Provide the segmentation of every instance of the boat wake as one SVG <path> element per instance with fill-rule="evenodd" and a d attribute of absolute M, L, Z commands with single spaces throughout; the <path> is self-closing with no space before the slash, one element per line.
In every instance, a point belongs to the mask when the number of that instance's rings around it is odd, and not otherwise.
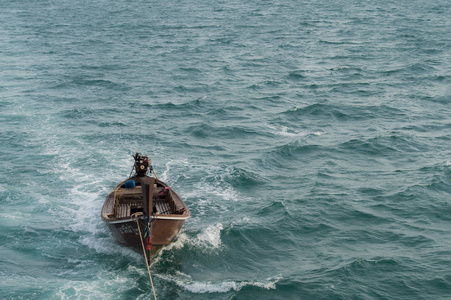
<path fill-rule="evenodd" d="M 184 247 L 193 248 L 197 251 L 201 251 L 205 253 L 210 253 L 216 250 L 220 250 L 222 246 L 221 233 L 223 229 L 223 225 L 221 223 L 217 223 L 217 224 L 209 226 L 200 232 L 194 237 L 190 236 L 187 232 L 183 232 L 179 233 L 175 241 L 168 245 L 162 248 L 162 249 L 154 259 L 154 265 L 164 261 L 165 253 L 177 250 L 183 249 Z"/>
<path fill-rule="evenodd" d="M 207 293 L 225 293 L 231 291 L 239 291 L 247 286 L 252 286 L 268 290 L 272 289 L 276 289 L 276 283 L 283 278 L 280 276 L 273 278 L 268 278 L 263 281 L 237 281 L 229 280 L 216 282 L 210 281 L 197 281 L 193 280 L 191 276 L 177 271 L 177 274 L 170 276 L 166 275 L 156 274 L 156 276 L 166 281 L 169 281 L 174 283 L 178 286 L 192 293 L 200 294 Z"/>

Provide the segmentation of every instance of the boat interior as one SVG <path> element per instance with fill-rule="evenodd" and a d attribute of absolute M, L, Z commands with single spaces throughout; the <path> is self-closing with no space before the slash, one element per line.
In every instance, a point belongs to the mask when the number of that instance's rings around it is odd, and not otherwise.
<path fill-rule="evenodd" d="M 143 211 L 144 204 L 143 199 L 142 187 L 139 181 L 137 181 L 131 186 L 127 186 L 127 180 L 114 189 L 113 193 L 114 195 L 114 213 L 109 215 L 110 218 L 128 218 L 134 213 Z M 185 208 L 182 202 L 170 188 L 157 181 L 155 181 L 153 189 L 153 212 L 156 214 L 166 215 L 177 214 L 182 214 L 185 212 Z"/>

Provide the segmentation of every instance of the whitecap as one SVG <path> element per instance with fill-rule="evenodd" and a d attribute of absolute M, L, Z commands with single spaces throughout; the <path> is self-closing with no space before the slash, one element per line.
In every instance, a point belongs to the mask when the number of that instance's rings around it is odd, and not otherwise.
<path fill-rule="evenodd" d="M 204 245 L 215 248 L 219 248 L 221 245 L 221 230 L 223 230 L 223 226 L 221 223 L 217 223 L 219 224 L 209 226 L 203 230 L 202 231 L 202 232 L 198 234 L 196 240 L 200 245 Z"/>
<path fill-rule="evenodd" d="M 199 294 L 210 293 L 225 293 L 231 291 L 231 290 L 238 291 L 247 286 L 253 286 L 268 290 L 272 289 L 276 289 L 276 283 L 283 277 L 279 276 L 274 278 L 268 278 L 263 281 L 237 281 L 229 280 L 217 282 L 207 281 L 198 281 L 192 280 L 191 276 L 178 272 L 178 274 L 174 276 L 163 275 L 159 274 L 157 276 L 165 280 L 173 282 L 179 286 L 190 292 Z"/>
<path fill-rule="evenodd" d="M 162 180 L 163 181 L 168 181 L 169 179 L 169 172 L 171 171 L 171 167 L 172 165 L 181 166 L 185 166 L 189 165 L 189 163 L 187 159 L 180 159 L 176 160 L 171 160 L 165 163 L 165 169 L 158 178 Z M 158 174 L 156 175 L 158 176 Z"/>
<path fill-rule="evenodd" d="M 266 124 L 267 127 L 271 130 L 273 134 L 288 137 L 302 137 L 307 135 L 308 133 L 302 131 L 298 131 L 288 127 L 284 125 L 276 125 Z"/>
<path fill-rule="evenodd" d="M 207 250 L 216 249 L 220 248 L 222 244 L 221 237 L 221 232 L 223 229 L 223 225 L 220 223 L 216 223 L 218 224 L 208 226 L 199 233 L 194 237 L 190 237 L 184 232 L 179 233 L 175 241 L 168 245 L 163 248 L 162 252 L 166 251 L 170 251 L 174 249 L 182 249 L 186 245 L 194 246 L 202 250 Z"/>

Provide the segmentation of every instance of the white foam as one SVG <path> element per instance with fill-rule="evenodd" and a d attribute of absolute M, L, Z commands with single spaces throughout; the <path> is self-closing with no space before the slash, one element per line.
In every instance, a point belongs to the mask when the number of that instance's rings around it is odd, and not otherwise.
<path fill-rule="evenodd" d="M 131 257 L 138 261 L 142 259 L 141 255 L 129 248 L 121 246 L 116 243 L 100 217 L 100 212 L 103 202 L 99 200 L 100 194 L 104 193 L 99 191 L 95 192 L 86 191 L 91 184 L 96 185 L 96 182 L 89 180 L 89 184 L 83 183 L 68 190 L 68 201 L 71 205 L 60 207 L 63 219 L 70 220 L 67 224 L 68 229 L 74 232 L 78 232 L 82 234 L 78 241 L 82 244 L 94 250 L 98 253 L 113 254 L 117 254 L 128 257 Z"/>
<path fill-rule="evenodd" d="M 75 232 L 88 232 L 95 234 L 99 232 L 98 226 L 100 223 L 100 215 L 101 203 L 97 201 L 99 194 L 95 192 L 91 192 L 83 191 L 80 185 L 68 190 L 69 201 L 71 205 L 62 207 L 61 208 L 65 213 L 65 217 L 72 220 L 68 225 L 69 229 Z"/>
<path fill-rule="evenodd" d="M 146 276 L 147 274 L 147 272 L 145 268 L 139 267 L 139 268 L 135 266 L 131 265 L 130 264 L 127 268 L 127 270 L 131 272 L 132 273 L 136 273 L 140 275 L 141 276 Z"/>
<path fill-rule="evenodd" d="M 190 237 L 184 232 L 179 233 L 175 241 L 163 248 L 163 251 L 170 251 L 174 249 L 182 249 L 185 245 L 197 247 L 201 250 L 210 250 L 220 248 L 222 244 L 221 237 L 221 232 L 223 229 L 223 225 L 220 223 L 216 223 L 218 224 L 208 226 L 199 233 L 194 237 Z"/>
<path fill-rule="evenodd" d="M 74 246 L 88 247 L 99 253 L 123 255 L 142 262 L 142 255 L 128 248 L 117 244 L 106 226 L 101 219 L 100 212 L 111 182 L 118 182 L 130 173 L 131 156 L 127 153 L 119 155 L 113 150 L 106 150 L 98 147 L 98 145 L 90 144 L 75 136 L 61 144 L 59 138 L 66 136 L 66 132 L 60 132 L 60 127 L 53 127 L 44 131 L 31 129 L 35 135 L 35 141 L 39 141 L 39 145 L 43 154 L 53 156 L 50 167 L 36 170 L 40 173 L 59 181 L 59 194 L 42 194 L 37 200 L 41 207 L 49 207 L 49 213 L 53 218 L 55 225 L 76 233 L 79 237 Z M 23 219 L 30 219 L 21 211 L 11 215 L 0 216 L 13 225 Z M 92 168 L 100 161 L 96 159 L 111 161 L 111 165 L 105 165 L 105 176 L 99 176 L 98 170 Z M 79 165 L 81 157 L 85 157 L 84 167 Z M 55 134 L 48 135 L 49 130 Z M 94 290 L 98 289 L 93 282 Z M 73 286 L 69 282 L 67 286 Z"/>
<path fill-rule="evenodd" d="M 221 232 L 223 230 L 223 226 L 220 222 L 214 225 L 211 225 L 204 229 L 194 237 L 190 237 L 186 232 L 180 232 L 177 236 L 176 240 L 162 248 L 158 255 L 154 259 L 154 265 L 160 262 L 163 253 L 167 251 L 179 250 L 186 246 L 196 248 L 196 251 L 209 252 L 220 249 L 222 247 Z"/>
<path fill-rule="evenodd" d="M 101 208 L 108 190 L 100 177 L 95 174 L 82 172 L 79 168 L 72 167 L 70 155 L 61 159 L 65 163 L 58 163 L 55 169 L 55 173 L 59 173 L 61 181 L 76 183 L 72 187 L 68 188 L 64 199 L 60 199 L 62 205 L 58 205 L 58 210 L 51 213 L 63 221 L 66 228 L 71 231 L 80 233 L 79 243 L 99 253 L 112 254 L 116 254 L 132 258 L 138 261 L 142 261 L 142 256 L 138 253 L 129 248 L 118 245 L 114 240 L 106 226 L 102 221 L 100 215 Z"/>
<path fill-rule="evenodd" d="M 183 176 L 185 182 L 189 182 L 194 174 L 202 180 L 186 185 L 185 184 L 176 190 L 185 201 L 191 203 L 190 199 L 193 199 L 189 209 L 196 211 L 189 223 L 194 223 L 208 212 L 216 209 L 225 211 L 228 209 L 220 203 L 223 201 L 216 201 L 215 197 L 219 197 L 225 200 L 234 200 L 238 198 L 235 192 L 224 182 L 223 177 L 227 175 L 229 171 L 224 172 L 225 169 L 220 167 L 195 164 L 184 158 L 171 160 L 166 162 L 164 170 L 161 174 L 156 173 L 160 179 L 171 185 L 178 180 L 179 176 Z M 180 241 L 184 240 L 181 237 Z"/>
<path fill-rule="evenodd" d="M 199 235 L 198 233 L 197 239 L 196 239 L 200 245 L 206 245 L 215 248 L 219 248 L 221 245 L 221 230 L 223 230 L 223 226 L 221 223 L 217 223 L 219 224 L 209 226 L 203 230 Z"/>
<path fill-rule="evenodd" d="M 13 215 L 9 212 L 0 212 L 0 217 L 2 221 L 3 224 L 8 223 L 7 221 L 17 222 L 17 224 L 23 224 L 25 220 L 29 220 L 30 216 L 18 210 L 19 211 L 15 211 Z"/>
<path fill-rule="evenodd" d="M 176 165 L 178 166 L 185 165 L 183 166 L 189 165 L 189 163 L 187 159 L 180 159 L 176 160 L 171 160 L 165 163 L 165 169 L 163 172 L 159 177 L 160 179 L 164 181 L 168 181 L 169 179 L 169 174 L 172 165 Z M 158 174 L 157 175 L 158 177 Z"/>
<path fill-rule="evenodd" d="M 84 245 L 94 250 L 98 253 L 113 255 L 117 254 L 125 257 L 132 258 L 138 263 L 142 262 L 143 256 L 142 254 L 137 252 L 130 248 L 122 246 L 118 244 L 114 241 L 113 237 L 110 236 L 103 238 L 91 235 L 87 235 L 79 239 L 80 244 Z"/>
<path fill-rule="evenodd" d="M 179 233 L 175 241 L 164 248 L 168 250 L 175 249 L 180 249 L 184 247 L 184 245 L 188 243 L 190 239 L 187 235 L 186 233 Z"/>
<path fill-rule="evenodd" d="M 239 193 L 229 182 L 229 178 L 234 176 L 235 169 L 230 167 L 226 168 L 215 166 L 196 165 L 190 164 L 189 171 L 184 174 L 185 181 L 190 182 L 191 180 L 190 175 L 194 174 L 201 179 L 188 185 L 184 184 L 178 192 L 189 205 L 193 213 L 190 223 L 194 224 L 197 222 L 205 222 L 204 215 L 222 215 L 230 209 L 231 204 L 226 202 L 232 201 L 234 202 L 238 201 L 242 202 L 253 201 L 252 199 Z"/>
<path fill-rule="evenodd" d="M 115 296 L 111 294 L 112 287 L 116 296 L 124 292 L 137 286 L 137 281 L 127 276 L 121 275 L 106 274 L 108 278 L 103 279 L 78 281 L 69 280 L 56 292 L 56 296 L 62 299 L 107 299 Z"/>
<path fill-rule="evenodd" d="M 263 221 L 259 219 L 256 217 L 252 217 L 246 216 L 238 220 L 233 222 L 231 225 L 244 225 L 255 224 L 259 224 Z"/>
<path fill-rule="evenodd" d="M 153 259 L 153 264 L 158 264 L 160 261 L 163 253 L 167 251 L 171 251 L 174 249 L 182 249 L 185 245 L 189 243 L 190 240 L 188 236 L 184 233 L 179 233 L 176 238 L 176 240 L 171 243 L 170 244 L 163 247 Z"/>
<path fill-rule="evenodd" d="M 334 71 L 347 70 L 351 68 L 348 66 L 340 66 L 336 67 L 330 69 Z"/>
<path fill-rule="evenodd" d="M 273 134 L 282 136 L 287 137 L 305 137 L 309 135 L 313 135 L 320 136 L 326 133 L 322 131 L 309 132 L 301 131 L 300 131 L 290 128 L 284 125 L 276 125 L 266 124 L 267 127 L 271 130 Z M 295 111 L 299 108 L 297 107 L 292 111 Z"/>
<path fill-rule="evenodd" d="M 58 210 L 52 213 L 62 219 L 65 227 L 71 231 L 80 233 L 79 243 L 88 247 L 99 253 L 117 254 L 141 260 L 142 256 L 134 251 L 116 244 L 113 238 L 100 218 L 100 211 L 105 197 L 108 192 L 103 179 L 98 177 L 97 174 L 83 172 L 78 168 L 70 166 L 74 166 L 69 155 L 61 158 L 62 164 L 56 164 L 55 170 L 62 181 L 76 183 L 67 189 L 67 195 L 58 206 Z M 202 180 L 194 184 L 194 190 L 192 186 L 188 193 L 180 192 L 183 198 L 191 195 L 195 199 L 195 204 L 201 212 L 213 209 L 226 211 L 227 207 L 221 204 L 225 201 L 216 201 L 218 197 L 222 200 L 233 201 L 243 199 L 226 181 L 226 176 L 230 176 L 233 168 L 222 168 L 213 166 L 193 165 L 185 158 L 168 161 L 164 171 L 159 177 L 166 181 L 169 179 L 174 180 L 172 173 L 177 169 L 177 174 L 182 174 L 178 169 L 185 168 L 196 173 L 196 177 L 200 173 L 206 173 Z M 185 246 L 194 247 L 198 250 L 208 252 L 222 247 L 221 234 L 223 223 L 217 222 L 205 227 L 205 219 L 201 229 L 194 231 L 194 235 L 181 231 L 175 241 L 164 248 L 161 252 L 183 248 Z M 190 171 L 183 174 L 189 179 Z M 158 255 L 155 259 L 156 263 L 162 255 Z M 196 198 L 201 194 L 203 198 Z M 190 231 L 193 232 L 192 225 Z"/>
<path fill-rule="evenodd" d="M 199 183 L 195 185 L 197 190 L 202 190 L 203 193 L 208 195 L 208 194 L 216 196 L 228 201 L 238 201 L 243 198 L 242 197 L 238 195 L 238 194 L 232 187 L 224 185 L 225 186 L 215 186 L 207 184 L 201 183 Z"/>
<path fill-rule="evenodd" d="M 228 280 L 219 282 L 205 281 L 204 282 L 192 280 L 191 276 L 179 272 L 174 276 L 170 276 L 158 274 L 157 276 L 165 280 L 174 282 L 174 283 L 188 291 L 194 293 L 202 294 L 205 293 L 223 293 L 228 292 L 232 290 L 239 291 L 244 287 L 249 286 L 253 286 L 268 290 L 272 289 L 276 289 L 276 283 L 283 277 L 279 276 L 275 278 L 268 278 L 264 281 L 236 281 Z"/>
<path fill-rule="evenodd" d="M 306 134 L 308 133 L 295 130 L 283 125 L 276 125 L 266 124 L 267 127 L 270 128 L 273 134 L 279 135 L 287 137 L 302 137 L 308 135 Z"/>

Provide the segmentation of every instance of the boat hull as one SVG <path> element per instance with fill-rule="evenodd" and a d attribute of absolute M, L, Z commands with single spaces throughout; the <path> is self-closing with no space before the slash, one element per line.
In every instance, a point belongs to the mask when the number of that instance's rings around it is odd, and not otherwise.
<path fill-rule="evenodd" d="M 141 246 L 140 231 L 143 238 L 145 234 L 146 222 L 143 217 L 142 213 L 138 213 L 139 229 L 135 218 L 130 213 L 125 217 L 118 216 L 114 214 L 115 200 L 115 190 L 107 195 L 105 202 L 103 206 L 101 215 L 102 219 L 107 225 L 117 242 L 125 246 Z M 190 215 L 189 209 L 178 194 L 174 191 L 164 182 L 158 180 L 158 185 L 162 188 L 168 188 L 177 209 L 178 213 L 166 214 L 168 213 L 161 214 L 157 211 L 153 217 L 154 219 L 151 223 L 151 237 L 150 241 L 152 246 L 161 246 L 169 244 L 173 241 Z M 117 186 L 116 189 L 124 184 L 125 180 Z"/>
<path fill-rule="evenodd" d="M 151 224 L 151 245 L 154 246 L 170 244 L 175 238 L 184 224 L 186 217 L 175 217 L 165 216 L 163 217 L 157 216 L 155 220 Z M 107 225 L 117 242 L 125 246 L 141 246 L 141 239 L 138 233 L 144 234 L 145 230 L 145 221 L 141 218 L 139 221 L 140 231 L 135 220 L 129 219 L 117 221 L 107 222 Z"/>

